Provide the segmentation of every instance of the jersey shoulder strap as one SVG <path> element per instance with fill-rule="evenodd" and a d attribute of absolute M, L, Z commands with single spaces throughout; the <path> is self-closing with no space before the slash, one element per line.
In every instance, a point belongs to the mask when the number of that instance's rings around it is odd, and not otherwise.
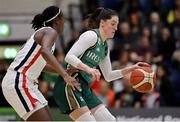
<path fill-rule="evenodd" d="M 97 35 L 97 39 L 95 44 L 92 46 L 88 48 L 91 49 L 95 47 L 98 42 L 98 39 L 99 37 L 97 29 L 93 29 L 89 31 L 94 31 Z"/>

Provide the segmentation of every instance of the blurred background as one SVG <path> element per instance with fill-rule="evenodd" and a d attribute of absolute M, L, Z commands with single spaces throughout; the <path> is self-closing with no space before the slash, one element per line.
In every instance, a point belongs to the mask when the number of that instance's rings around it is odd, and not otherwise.
<path fill-rule="evenodd" d="M 157 79 L 155 88 L 151 93 L 143 94 L 137 92 L 132 89 L 129 84 L 125 82 L 127 79 L 121 79 L 108 83 L 102 77 L 101 81 L 94 81 L 91 85 L 94 91 L 102 101 L 117 118 L 119 121 L 131 119 L 135 120 L 148 118 L 156 120 L 176 120 L 180 121 L 180 94 L 180 0 L 0 0 L 0 82 L 1 82 L 9 65 L 16 55 L 21 46 L 22 46 L 34 31 L 31 27 L 31 21 L 35 15 L 39 13 L 48 6 L 53 5 L 59 6 L 63 12 L 66 20 L 64 31 L 57 41 L 55 55 L 59 62 L 62 63 L 65 55 L 67 52 L 78 38 L 80 34 L 88 29 L 85 17 L 88 14 L 92 12 L 98 7 L 110 8 L 118 12 L 120 19 L 117 31 L 114 38 L 109 40 L 108 42 L 111 52 L 111 60 L 113 69 L 119 69 L 133 64 L 139 61 L 144 61 L 149 63 L 157 74 Z M 56 120 L 70 120 L 67 116 L 61 114 L 56 105 L 52 96 L 52 90 L 55 82 L 59 80 L 57 74 L 42 73 L 39 79 L 39 88 L 49 103 L 49 105 Z M 13 110 L 4 98 L 0 86 L 0 120 L 20 120 Z"/>

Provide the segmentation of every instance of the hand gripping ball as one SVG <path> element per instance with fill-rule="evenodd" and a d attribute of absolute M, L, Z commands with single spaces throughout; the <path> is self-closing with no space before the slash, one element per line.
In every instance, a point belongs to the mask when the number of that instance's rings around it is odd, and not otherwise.
<path fill-rule="evenodd" d="M 142 93 L 146 93 L 152 91 L 154 88 L 156 79 L 156 75 L 154 71 L 152 70 L 150 66 L 143 66 L 142 68 L 133 70 L 130 77 L 130 83 L 131 83 L 133 88 L 137 91 Z"/>

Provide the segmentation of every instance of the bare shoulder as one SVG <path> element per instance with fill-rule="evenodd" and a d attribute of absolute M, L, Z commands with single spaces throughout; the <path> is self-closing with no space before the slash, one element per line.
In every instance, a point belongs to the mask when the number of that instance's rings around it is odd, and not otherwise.
<path fill-rule="evenodd" d="M 34 36 L 35 41 L 40 44 L 41 44 L 41 42 L 43 38 L 43 37 L 47 36 L 46 37 L 56 38 L 58 34 L 57 34 L 56 30 L 52 29 L 54 28 L 49 27 L 45 27 L 45 28 L 40 29 L 42 30 L 37 31 L 35 35 Z"/>
<path fill-rule="evenodd" d="M 57 34 L 56 30 L 50 27 L 46 27 L 42 29 L 37 32 L 37 33 L 44 34 L 50 34 L 57 35 Z"/>

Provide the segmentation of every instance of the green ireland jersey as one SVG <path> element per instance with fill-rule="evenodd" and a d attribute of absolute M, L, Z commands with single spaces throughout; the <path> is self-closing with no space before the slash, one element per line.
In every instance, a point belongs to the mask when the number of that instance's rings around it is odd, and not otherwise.
<path fill-rule="evenodd" d="M 85 64 L 92 68 L 96 68 L 98 66 L 99 62 L 103 60 L 107 54 L 108 52 L 108 48 L 107 43 L 105 40 L 104 43 L 101 39 L 100 34 L 98 29 L 94 29 L 93 31 L 96 32 L 97 36 L 97 42 L 95 43 L 96 44 L 86 50 L 84 54 L 81 55 L 80 60 Z M 82 71 L 80 71 L 80 75 L 84 78 L 85 81 L 89 83 L 92 82 L 91 75 L 86 72 Z"/>

